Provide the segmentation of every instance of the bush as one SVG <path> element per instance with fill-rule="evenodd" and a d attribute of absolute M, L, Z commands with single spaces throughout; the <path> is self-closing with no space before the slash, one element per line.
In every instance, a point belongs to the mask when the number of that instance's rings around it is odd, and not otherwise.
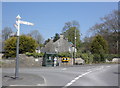
<path fill-rule="evenodd" d="M 95 63 L 99 63 L 101 58 L 99 54 L 94 54 L 93 61 Z"/>
<path fill-rule="evenodd" d="M 93 63 L 93 59 L 94 55 L 93 54 L 89 54 L 89 62 L 90 64 Z"/>
<path fill-rule="evenodd" d="M 26 52 L 25 55 L 28 56 L 33 56 L 33 53 Z"/>
<path fill-rule="evenodd" d="M 61 52 L 63 53 L 58 53 L 58 56 L 61 57 L 71 57 L 72 56 L 71 53 L 67 52 Z"/>
<path fill-rule="evenodd" d="M 81 58 L 85 60 L 85 64 L 86 62 L 88 64 L 93 62 L 93 55 L 89 53 L 83 53 L 82 55 L 81 53 Z"/>
<path fill-rule="evenodd" d="M 119 55 L 115 54 L 105 54 L 105 59 L 110 60 L 108 61 L 112 61 L 113 58 L 117 58 L 120 57 Z"/>
<path fill-rule="evenodd" d="M 76 54 L 76 58 L 80 58 L 82 53 L 80 52 L 82 51 L 78 51 Z"/>
<path fill-rule="evenodd" d="M 88 61 L 89 57 L 88 59 L 88 54 L 86 53 L 82 54 L 81 55 L 81 59 L 82 57 L 85 61 L 85 63 L 90 63 Z"/>
<path fill-rule="evenodd" d="M 38 53 L 34 52 L 33 55 L 34 58 L 43 57 L 44 53 Z"/>
<path fill-rule="evenodd" d="M 93 54 L 98 54 L 107 53 L 108 51 L 108 44 L 106 40 L 100 35 L 96 35 L 98 36 L 95 36 L 91 44 L 91 48 L 90 49 Z"/>
<path fill-rule="evenodd" d="M 0 69 L 2 66 L 3 64 L 4 63 L 0 61 Z"/>
<path fill-rule="evenodd" d="M 106 59 L 104 54 L 94 54 L 93 61 L 94 63 L 98 63 L 103 62 L 104 63 Z"/>
<path fill-rule="evenodd" d="M 19 53 L 22 54 L 28 52 L 29 52 L 33 53 L 35 50 L 37 46 L 37 44 L 35 40 L 31 37 L 29 36 L 22 35 L 20 36 L 19 49 Z M 5 58 L 12 57 L 16 57 L 16 44 L 17 40 L 16 42 L 17 38 L 15 37 L 11 37 L 5 41 L 4 51 L 5 50 L 4 56 Z"/>
<path fill-rule="evenodd" d="M 33 56 L 34 58 L 43 57 L 44 53 L 39 53 L 33 52 L 35 53 L 26 52 L 26 56 Z"/>

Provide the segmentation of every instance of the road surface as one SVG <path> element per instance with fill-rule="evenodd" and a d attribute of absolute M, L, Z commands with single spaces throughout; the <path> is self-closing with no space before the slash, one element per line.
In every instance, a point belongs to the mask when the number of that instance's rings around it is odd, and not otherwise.
<path fill-rule="evenodd" d="M 67 67 L 49 67 L 31 68 L 20 68 L 20 74 L 25 75 L 22 77 L 27 77 L 27 74 L 33 76 L 33 78 L 32 78 L 28 76 L 27 80 L 32 80 L 32 83 L 27 83 L 27 81 L 24 82 L 24 78 L 20 80 L 23 80 L 21 81 L 18 80 L 18 83 L 14 84 L 9 84 L 12 83 L 11 80 L 9 81 L 5 78 L 4 77 L 7 72 L 7 75 L 15 73 L 13 68 L 6 69 L 5 67 L 3 70 L 3 86 L 60 86 L 64 88 L 70 87 L 72 88 L 71 86 L 112 86 L 119 86 L 120 72 L 117 71 L 120 69 L 120 64 L 118 67 L 118 64 L 100 64 L 98 65 L 82 65 Z M 5 82 L 9 82 L 8 84 Z M 113 88 L 117 88 L 119 87 L 115 87 Z M 38 80 L 42 79 L 41 80 L 41 81 Z M 109 88 L 111 87 L 107 87 Z M 23 81 L 23 84 L 22 83 Z"/>

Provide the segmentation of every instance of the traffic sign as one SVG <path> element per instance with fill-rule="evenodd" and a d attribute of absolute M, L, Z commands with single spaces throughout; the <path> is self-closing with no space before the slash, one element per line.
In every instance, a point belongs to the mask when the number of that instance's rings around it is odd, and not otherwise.
<path fill-rule="evenodd" d="M 33 26 L 35 24 L 25 21 L 21 21 L 20 19 L 19 23 L 22 24 L 24 24 Z"/>

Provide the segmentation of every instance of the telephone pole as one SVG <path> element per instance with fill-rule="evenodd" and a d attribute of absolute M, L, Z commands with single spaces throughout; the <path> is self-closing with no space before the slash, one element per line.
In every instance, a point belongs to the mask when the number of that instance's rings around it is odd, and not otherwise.
<path fill-rule="evenodd" d="M 74 48 L 73 61 L 73 65 L 75 65 L 76 52 L 76 30 L 75 28 L 74 39 Z"/>

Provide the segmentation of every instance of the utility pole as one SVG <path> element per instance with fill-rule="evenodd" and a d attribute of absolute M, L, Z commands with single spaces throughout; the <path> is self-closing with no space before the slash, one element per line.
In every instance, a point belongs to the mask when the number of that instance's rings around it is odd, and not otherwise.
<path fill-rule="evenodd" d="M 75 65 L 76 52 L 76 28 L 75 31 L 74 36 L 75 34 L 74 39 L 74 48 L 73 61 L 73 65 Z"/>
<path fill-rule="evenodd" d="M 119 52 L 118 51 L 119 47 L 119 43 L 117 39 L 117 55 Z"/>
<path fill-rule="evenodd" d="M 35 24 L 28 22 L 19 20 L 22 18 L 18 15 L 16 18 L 17 20 L 15 25 L 14 23 L 14 25 L 17 30 L 17 41 L 16 54 L 16 60 L 15 73 L 15 79 L 19 78 L 19 42 L 20 28 L 20 24 L 32 25 L 33 26 Z"/>

